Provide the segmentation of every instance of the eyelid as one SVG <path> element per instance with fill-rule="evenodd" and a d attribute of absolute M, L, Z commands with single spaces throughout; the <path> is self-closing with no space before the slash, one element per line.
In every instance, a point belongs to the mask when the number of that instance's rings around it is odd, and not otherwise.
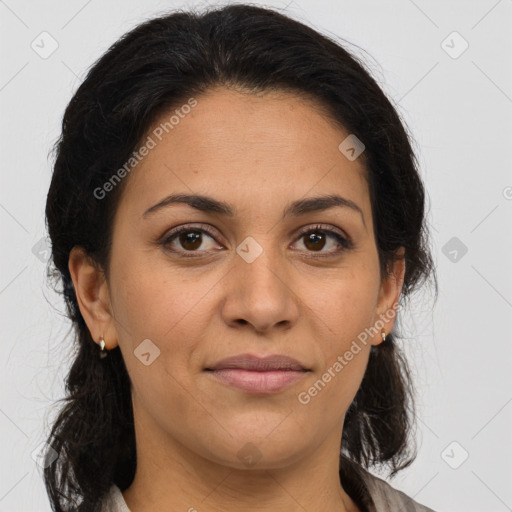
<path fill-rule="evenodd" d="M 316 231 L 324 231 L 330 233 L 335 233 L 344 238 L 346 241 L 351 243 L 352 241 L 348 234 L 343 230 L 334 226 L 320 223 L 317 223 L 313 225 L 309 224 L 301 228 L 299 228 L 298 237 L 299 238 L 305 234 Z"/>
<path fill-rule="evenodd" d="M 298 237 L 313 230 L 333 231 L 350 241 L 351 239 L 346 232 L 334 226 L 323 224 L 317 223 L 315 224 L 308 224 L 299 228 L 297 235 Z M 212 236 L 216 236 L 210 225 L 202 223 L 185 224 L 177 226 L 166 232 L 162 238 L 167 238 L 178 232 L 182 229 L 191 229 L 189 230 L 198 229 L 203 229 Z"/>
<path fill-rule="evenodd" d="M 190 230 L 202 230 L 206 231 L 209 235 L 216 236 L 211 226 L 207 224 L 201 223 L 186 223 L 177 226 L 165 232 L 165 233 L 161 239 L 165 239 L 185 229 Z"/>

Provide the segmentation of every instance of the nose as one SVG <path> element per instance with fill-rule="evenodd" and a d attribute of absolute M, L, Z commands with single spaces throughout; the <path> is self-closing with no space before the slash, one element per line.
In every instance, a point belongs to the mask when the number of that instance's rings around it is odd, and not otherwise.
<path fill-rule="evenodd" d="M 221 313 L 225 323 L 231 327 L 238 327 L 249 325 L 255 331 L 259 333 L 265 333 L 274 328 L 289 330 L 299 319 L 300 303 L 297 293 L 293 288 L 292 269 L 284 260 L 270 251 L 264 250 L 254 259 L 237 256 L 231 270 L 225 280 L 225 296 L 223 301 Z"/>

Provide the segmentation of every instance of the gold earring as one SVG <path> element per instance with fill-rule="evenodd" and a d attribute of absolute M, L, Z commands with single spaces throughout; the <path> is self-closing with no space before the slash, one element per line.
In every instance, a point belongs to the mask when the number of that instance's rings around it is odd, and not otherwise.
<path fill-rule="evenodd" d="M 105 348 L 105 342 L 103 336 L 102 336 L 100 340 L 100 358 L 102 359 L 106 357 L 107 356 L 107 352 Z"/>

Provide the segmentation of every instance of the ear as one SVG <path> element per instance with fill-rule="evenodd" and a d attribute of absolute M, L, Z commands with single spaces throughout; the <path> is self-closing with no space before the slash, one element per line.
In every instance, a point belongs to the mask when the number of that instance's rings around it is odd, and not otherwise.
<path fill-rule="evenodd" d="M 109 351 L 117 345 L 117 336 L 114 328 L 107 282 L 103 271 L 100 267 L 85 251 L 82 247 L 75 246 L 71 251 L 68 262 L 68 266 L 74 286 L 79 308 L 94 341 L 98 344 L 103 336 L 106 347 Z"/>
<path fill-rule="evenodd" d="M 382 333 L 384 330 L 387 336 L 392 330 L 394 326 L 398 310 L 398 304 L 404 282 L 405 272 L 405 249 L 401 246 L 396 252 L 396 256 L 388 275 L 382 279 L 376 310 L 376 316 L 372 325 L 375 329 L 376 333 L 372 338 L 372 345 L 378 345 L 383 342 Z"/>

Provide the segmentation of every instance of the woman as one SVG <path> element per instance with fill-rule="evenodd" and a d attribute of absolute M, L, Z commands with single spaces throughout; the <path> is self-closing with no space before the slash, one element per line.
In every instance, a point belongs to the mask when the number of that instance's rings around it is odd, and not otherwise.
<path fill-rule="evenodd" d="M 344 48 L 306 26 L 272 10 L 246 5 L 233 5 L 201 14 L 179 12 L 147 21 L 121 38 L 96 62 L 66 109 L 46 211 L 55 267 L 76 334 L 77 352 L 67 380 L 67 403 L 54 424 L 48 442 L 60 457 L 45 469 L 45 483 L 54 510 L 145 512 L 159 510 L 309 510 L 370 511 L 429 510 L 368 471 L 371 466 L 388 466 L 392 476 L 415 460 L 410 441 L 413 412 L 413 392 L 406 363 L 396 346 L 396 317 L 410 293 L 430 278 L 436 283 L 424 219 L 424 192 L 409 139 L 396 111 L 366 70 Z"/>

